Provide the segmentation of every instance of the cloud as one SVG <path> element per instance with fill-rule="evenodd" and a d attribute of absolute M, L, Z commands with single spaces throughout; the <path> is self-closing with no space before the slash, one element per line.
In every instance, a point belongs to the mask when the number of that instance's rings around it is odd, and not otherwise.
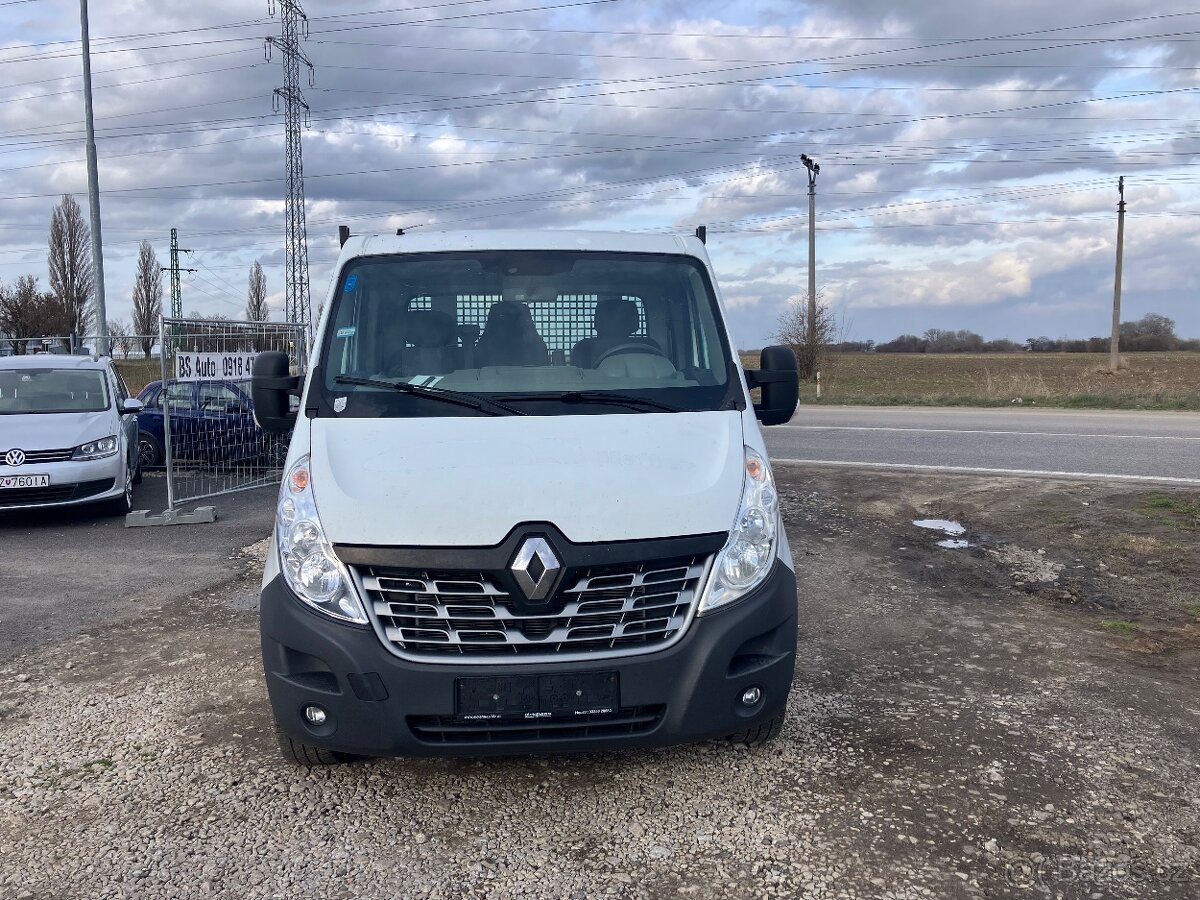
<path fill-rule="evenodd" d="M 337 252 L 336 226 L 389 232 L 398 227 L 608 228 L 689 231 L 706 222 L 737 342 L 752 347 L 768 340 L 785 305 L 807 281 L 807 176 L 798 155 L 818 158 L 818 278 L 826 297 L 854 319 L 858 334 L 884 339 L 895 326 L 1003 328 L 1035 315 L 1043 332 L 1096 332 L 1076 311 L 1111 290 L 1116 175 L 1125 174 L 1130 205 L 1126 267 L 1127 308 L 1154 307 L 1200 335 L 1193 272 L 1197 132 L 1196 63 L 1200 45 L 1170 36 L 1196 24 L 1179 0 L 1142 12 L 1105 0 L 1073 12 L 1027 0 L 1007 4 L 1002 18 L 980 0 L 897 5 L 876 0 L 814 0 L 810 3 L 612 2 L 544 13 L 494 14 L 531 5 L 515 0 L 438 11 L 423 1 L 312 2 L 306 51 L 316 65 L 316 84 L 306 90 L 313 121 L 303 140 L 312 285 L 324 285 Z M 127 318 L 137 244 L 149 238 L 164 261 L 171 226 L 204 276 L 184 285 L 185 308 L 232 314 L 245 303 L 245 273 L 256 258 L 266 265 L 274 309 L 282 307 L 283 125 L 270 104 L 281 66 L 263 60 L 263 36 L 278 33 L 279 20 L 233 0 L 180 5 L 126 0 L 91 6 L 109 314 Z M 45 237 L 51 208 L 62 191 L 85 197 L 76 8 L 67 0 L 0 9 L 0 281 L 45 272 Z"/>

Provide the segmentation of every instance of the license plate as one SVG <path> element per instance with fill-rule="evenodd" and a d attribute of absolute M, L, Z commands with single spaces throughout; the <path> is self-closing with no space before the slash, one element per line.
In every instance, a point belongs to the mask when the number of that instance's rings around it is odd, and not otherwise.
<path fill-rule="evenodd" d="M 533 719 L 569 717 L 615 712 L 619 704 L 619 680 L 617 671 L 595 673 L 458 678 L 456 682 L 457 716 L 469 720 L 492 719 Z"/>
<path fill-rule="evenodd" d="M 46 474 L 29 474 L 14 476 L 0 476 L 0 490 L 7 489 L 18 489 L 44 487 L 50 486 L 50 477 Z"/>

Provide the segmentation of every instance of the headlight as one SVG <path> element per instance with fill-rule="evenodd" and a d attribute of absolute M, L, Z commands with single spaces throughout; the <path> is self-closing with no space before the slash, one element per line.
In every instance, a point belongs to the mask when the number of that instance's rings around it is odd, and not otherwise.
<path fill-rule="evenodd" d="M 72 456 L 72 460 L 91 460 L 103 458 L 116 454 L 119 446 L 117 436 L 109 436 L 96 441 L 85 443 L 75 448 Z"/>
<path fill-rule="evenodd" d="M 368 620 L 348 573 L 325 538 L 312 492 L 309 459 L 306 455 L 296 462 L 283 480 L 277 508 L 276 535 L 281 569 L 289 587 L 304 602 L 323 613 L 343 621 L 365 624 Z"/>
<path fill-rule="evenodd" d="M 775 560 L 778 523 L 778 497 L 769 466 L 755 450 L 747 446 L 745 450 L 745 475 L 743 493 L 737 516 L 727 542 L 717 557 L 707 590 L 699 606 L 698 613 L 703 614 L 723 607 L 741 598 L 760 584 L 769 573 Z"/>

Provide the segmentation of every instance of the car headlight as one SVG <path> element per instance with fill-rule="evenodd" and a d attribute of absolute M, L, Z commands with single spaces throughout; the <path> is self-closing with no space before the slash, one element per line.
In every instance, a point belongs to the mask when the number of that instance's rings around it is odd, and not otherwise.
<path fill-rule="evenodd" d="M 309 457 L 304 456 L 295 463 L 288 472 L 281 487 L 277 509 L 276 534 L 281 570 L 290 589 L 304 602 L 319 611 L 339 620 L 361 624 L 368 621 L 347 570 L 336 556 L 322 529 L 312 491 Z"/>
<path fill-rule="evenodd" d="M 723 607 L 739 599 L 761 584 L 770 572 L 775 560 L 778 523 L 778 496 L 770 469 L 765 460 L 753 449 L 747 446 L 745 450 L 745 473 L 743 493 L 736 519 L 727 541 L 717 557 L 707 590 L 698 608 L 698 613 L 703 614 Z"/>
<path fill-rule="evenodd" d="M 93 460 L 112 456 L 118 452 L 119 444 L 116 436 L 109 436 L 98 440 L 86 443 L 75 448 L 72 456 L 72 460 Z"/>

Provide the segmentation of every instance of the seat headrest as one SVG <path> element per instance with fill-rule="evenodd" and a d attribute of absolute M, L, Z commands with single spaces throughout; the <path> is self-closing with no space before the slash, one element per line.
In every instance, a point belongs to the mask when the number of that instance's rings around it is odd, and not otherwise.
<path fill-rule="evenodd" d="M 522 325 L 526 322 L 532 323 L 532 317 L 528 307 L 524 302 L 509 300 L 502 300 L 495 303 L 490 307 L 485 325 L 485 330 L 495 324 L 512 325 Z"/>
<path fill-rule="evenodd" d="M 628 337 L 638 329 L 639 323 L 638 308 L 633 301 L 620 298 L 603 298 L 598 301 L 593 322 L 596 333 L 599 337 L 616 338 Z"/>
<path fill-rule="evenodd" d="M 401 325 L 401 334 L 406 342 L 416 347 L 427 348 L 443 347 L 455 343 L 457 324 L 455 318 L 446 313 L 432 310 L 410 310 L 405 313 Z"/>

